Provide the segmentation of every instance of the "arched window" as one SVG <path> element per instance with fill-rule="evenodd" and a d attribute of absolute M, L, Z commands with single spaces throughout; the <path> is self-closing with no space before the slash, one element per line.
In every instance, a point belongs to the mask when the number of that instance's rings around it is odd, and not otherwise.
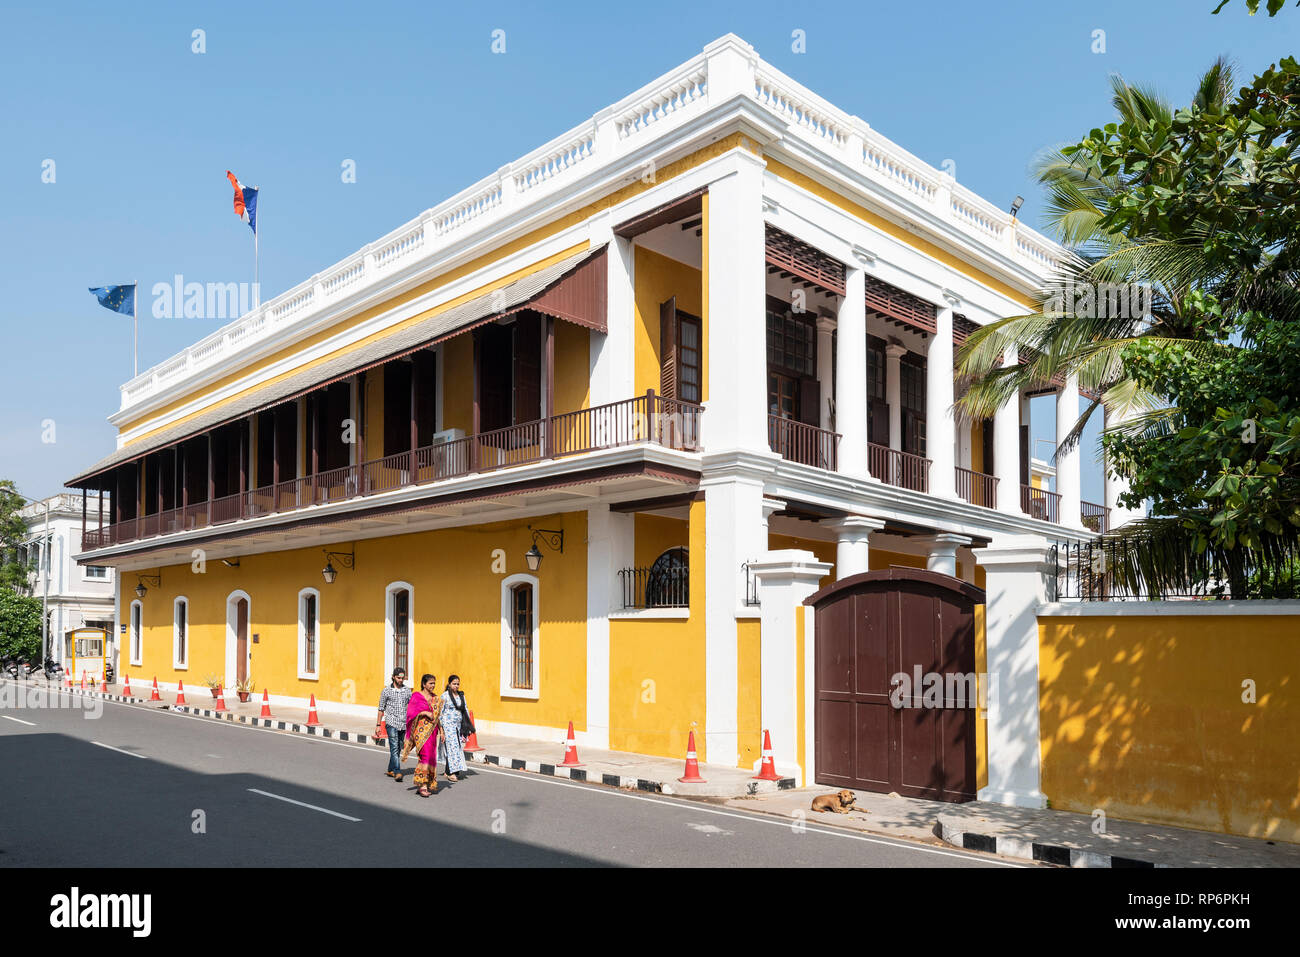
<path fill-rule="evenodd" d="M 185 597 L 177 597 L 174 602 L 174 621 L 173 666 L 177 669 L 186 669 L 188 665 L 187 648 L 188 603 Z"/>
<path fill-rule="evenodd" d="M 501 669 L 500 692 L 503 697 L 539 699 L 539 632 L 538 579 L 531 575 L 519 574 L 507 577 L 502 583 L 501 634 Z"/>
<path fill-rule="evenodd" d="M 129 638 L 130 644 L 130 660 L 132 665 L 142 666 L 142 602 L 136 600 L 131 603 L 130 608 Z"/>
<path fill-rule="evenodd" d="M 313 680 L 318 678 L 319 654 L 319 634 L 320 600 L 319 591 L 313 588 L 302 589 L 299 595 L 298 630 L 299 634 L 299 679 Z"/>
<path fill-rule="evenodd" d="M 402 668 L 409 676 L 410 672 L 411 606 L 411 589 L 399 586 L 391 589 L 389 593 L 389 623 L 391 639 L 391 664 L 388 669 L 388 675 L 396 668 Z"/>
<path fill-rule="evenodd" d="M 645 607 L 689 607 L 689 571 L 688 552 L 685 547 L 676 547 L 666 551 L 658 557 L 651 567 L 647 579 L 645 599 Z"/>

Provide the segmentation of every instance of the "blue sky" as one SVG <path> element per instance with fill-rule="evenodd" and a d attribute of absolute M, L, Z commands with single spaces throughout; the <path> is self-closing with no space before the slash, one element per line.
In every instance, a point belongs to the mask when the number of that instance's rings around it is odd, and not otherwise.
<path fill-rule="evenodd" d="M 251 270 L 250 232 L 233 214 L 226 168 L 261 188 L 263 299 L 277 294 L 554 136 L 692 55 L 729 30 L 751 42 L 765 59 L 935 166 L 951 158 L 958 179 L 1002 207 L 1019 192 L 1027 198 L 1021 218 L 1038 226 L 1039 193 L 1026 174 L 1032 156 L 1110 119 L 1106 76 L 1115 71 L 1185 102 L 1197 74 L 1219 53 L 1234 58 L 1242 80 L 1294 50 L 1300 13 L 1248 18 L 1240 1 L 1212 18 L 1213 0 L 1156 0 L 1069 5 L 1038 2 L 685 3 L 631 4 L 231 3 L 61 3 L 9 5 L 0 79 L 6 122 L 0 168 L 7 190 L 0 223 L 3 414 L 0 418 L 0 472 L 32 497 L 52 494 L 75 472 L 114 448 L 106 417 L 119 406 L 118 386 L 131 376 L 131 320 L 98 307 L 86 287 L 138 278 L 144 290 L 179 273 L 196 282 L 246 281 Z M 141 323 L 142 371 L 222 325 L 218 320 L 144 318 Z M 1034 403 L 1034 435 L 1051 436 L 1051 399 Z M 1096 463 L 1085 470 L 1084 498 L 1101 501 Z M 806 31 L 807 53 L 791 52 L 793 30 Z M 495 29 L 505 30 L 506 54 L 490 52 Z M 206 53 L 190 52 L 195 29 L 205 30 Z M 341 163 L 356 163 L 356 183 L 341 182 Z M 1092 53 L 1094 30 L 1105 30 L 1106 53 Z M 55 183 L 42 183 L 42 163 L 54 159 Z"/>

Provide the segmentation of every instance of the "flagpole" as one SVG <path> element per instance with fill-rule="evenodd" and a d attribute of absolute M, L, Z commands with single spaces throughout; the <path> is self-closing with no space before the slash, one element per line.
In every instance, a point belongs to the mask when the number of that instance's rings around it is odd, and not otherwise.
<path fill-rule="evenodd" d="M 135 280 L 133 294 L 133 378 L 138 376 L 138 311 L 139 289 L 138 280 Z"/>
<path fill-rule="evenodd" d="M 259 232 L 261 219 L 260 188 L 257 195 L 258 202 L 256 224 L 259 228 L 254 229 L 255 266 L 254 271 L 254 309 L 258 308 L 260 304 L 259 259 Z"/>

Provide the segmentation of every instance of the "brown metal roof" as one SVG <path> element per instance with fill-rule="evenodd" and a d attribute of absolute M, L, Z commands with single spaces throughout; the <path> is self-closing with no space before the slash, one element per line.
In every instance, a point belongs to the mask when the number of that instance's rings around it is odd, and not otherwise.
<path fill-rule="evenodd" d="M 64 487 L 74 487 L 106 470 L 170 446 L 234 420 L 280 404 L 350 376 L 417 351 L 524 309 L 532 309 L 602 332 L 606 331 L 605 245 L 575 255 L 482 296 L 428 318 L 374 342 L 236 398 L 230 403 L 205 411 L 183 423 L 162 430 L 145 440 L 123 447 L 67 481 Z"/>

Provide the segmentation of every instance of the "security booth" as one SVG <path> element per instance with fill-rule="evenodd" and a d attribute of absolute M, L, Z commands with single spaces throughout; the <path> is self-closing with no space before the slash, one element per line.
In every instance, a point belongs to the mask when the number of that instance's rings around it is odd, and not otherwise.
<path fill-rule="evenodd" d="M 108 637 L 106 630 L 99 628 L 79 628 L 65 632 L 64 649 L 64 662 L 65 674 L 73 679 L 74 685 L 84 677 L 90 681 L 98 682 L 105 674 L 105 664 L 107 659 Z"/>

